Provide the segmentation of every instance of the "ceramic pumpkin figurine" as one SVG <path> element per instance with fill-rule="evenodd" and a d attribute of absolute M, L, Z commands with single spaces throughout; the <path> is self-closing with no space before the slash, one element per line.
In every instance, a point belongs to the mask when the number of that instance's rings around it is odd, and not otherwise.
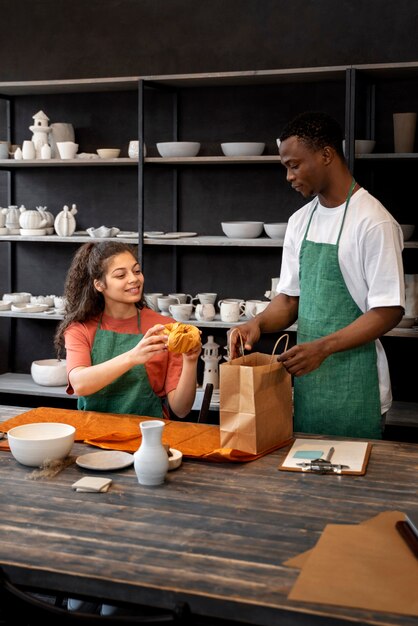
<path fill-rule="evenodd" d="M 70 237 L 74 233 L 76 226 L 76 221 L 74 216 L 77 212 L 76 206 L 77 205 L 73 204 L 71 209 L 66 205 L 64 206 L 62 211 L 56 216 L 54 223 L 54 227 L 57 234 L 61 237 Z"/>
<path fill-rule="evenodd" d="M 30 229 L 32 230 L 41 229 L 45 227 L 47 223 L 46 219 L 42 215 L 39 211 L 35 210 L 28 210 L 23 204 L 19 209 L 20 213 L 19 220 L 20 227 L 23 229 Z"/>

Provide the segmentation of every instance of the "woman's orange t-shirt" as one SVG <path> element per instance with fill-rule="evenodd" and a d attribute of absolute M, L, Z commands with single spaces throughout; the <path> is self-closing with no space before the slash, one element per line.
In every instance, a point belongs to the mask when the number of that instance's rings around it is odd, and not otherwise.
<path fill-rule="evenodd" d="M 82 366 L 86 367 L 91 366 L 91 354 L 95 335 L 99 322 L 99 318 L 95 318 L 83 323 L 79 322 L 72 323 L 65 331 L 65 339 L 67 370 L 67 377 L 74 368 Z M 169 392 L 177 388 L 182 369 L 182 354 L 164 352 L 158 354 L 147 362 L 145 366 L 150 384 L 155 394 L 160 397 L 166 397 Z M 139 310 L 139 328 L 137 315 L 121 320 L 113 318 L 103 313 L 101 320 L 101 329 L 119 333 L 134 334 L 144 334 L 148 329 L 157 324 L 165 324 L 176 321 L 171 318 L 164 316 L 147 308 Z M 74 391 L 68 380 L 67 393 L 73 395 Z"/>

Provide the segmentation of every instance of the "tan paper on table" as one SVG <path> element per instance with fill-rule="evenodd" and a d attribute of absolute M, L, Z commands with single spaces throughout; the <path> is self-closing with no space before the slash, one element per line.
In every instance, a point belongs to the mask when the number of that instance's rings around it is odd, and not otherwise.
<path fill-rule="evenodd" d="M 395 528 L 396 521 L 405 519 L 405 515 L 397 511 L 389 511 L 358 525 L 327 525 L 315 547 L 311 550 L 289 560 L 284 564 L 301 566 L 302 570 L 288 597 L 293 600 L 351 607 L 379 611 L 418 616 L 418 561 L 412 553 Z"/>

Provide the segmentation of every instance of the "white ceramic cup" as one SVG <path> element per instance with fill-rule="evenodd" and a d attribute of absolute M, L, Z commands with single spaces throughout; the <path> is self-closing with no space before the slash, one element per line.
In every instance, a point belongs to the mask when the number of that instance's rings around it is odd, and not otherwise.
<path fill-rule="evenodd" d="M 159 311 L 158 302 L 158 298 L 163 296 L 164 294 L 161 292 L 156 292 L 152 293 L 146 293 L 144 294 L 144 298 L 145 302 L 148 307 L 149 308 L 155 311 Z"/>
<path fill-rule="evenodd" d="M 192 303 L 196 302 L 202 304 L 215 304 L 217 296 L 217 293 L 207 292 L 203 292 L 205 293 L 199 293 L 192 299 Z"/>
<path fill-rule="evenodd" d="M 244 302 L 235 300 L 224 300 L 220 302 L 220 312 L 221 320 L 230 323 L 239 321 L 240 317 L 244 316 L 245 312 L 245 306 Z"/>
<path fill-rule="evenodd" d="M 171 293 L 170 292 L 169 297 L 173 297 L 178 299 L 181 305 L 182 304 L 191 303 L 193 297 L 189 294 L 183 293 Z"/>
<path fill-rule="evenodd" d="M 250 318 L 254 316 L 256 307 L 257 304 L 262 302 L 261 300 L 257 300 L 253 299 L 254 300 L 247 300 L 245 303 L 245 313 L 246 317 Z"/>
<path fill-rule="evenodd" d="M 54 306 L 57 311 L 61 312 L 65 311 L 66 303 L 66 298 L 62 296 L 55 296 L 54 299 Z"/>
<path fill-rule="evenodd" d="M 128 149 L 128 154 L 129 158 L 138 158 L 139 156 L 139 141 L 137 140 L 132 140 L 129 142 Z M 143 154 L 144 158 L 145 158 L 147 154 L 145 142 L 143 145 Z"/>
<path fill-rule="evenodd" d="M 173 304 L 180 304 L 178 298 L 167 296 L 161 296 L 157 298 L 157 301 L 158 307 L 161 313 L 166 316 L 169 316 L 169 306 Z"/>
<path fill-rule="evenodd" d="M 62 142 L 57 142 L 57 146 L 59 154 L 62 159 L 71 159 L 75 158 L 79 145 L 71 141 L 64 141 Z"/>
<path fill-rule="evenodd" d="M 255 309 L 251 315 L 253 317 L 265 310 L 270 303 L 271 302 L 265 301 L 260 301 L 262 302 L 258 302 L 255 306 Z"/>
<path fill-rule="evenodd" d="M 36 158 L 36 152 L 34 143 L 30 140 L 24 140 L 22 146 L 22 153 L 23 159 L 27 160 L 31 160 Z"/>
<path fill-rule="evenodd" d="M 196 319 L 202 321 L 212 321 L 215 317 L 216 313 L 215 306 L 209 302 L 204 304 L 200 304 L 196 305 L 195 312 Z"/>
<path fill-rule="evenodd" d="M 179 303 L 181 304 L 170 304 L 168 308 L 171 315 L 175 320 L 180 321 L 185 321 L 189 320 L 192 314 L 194 308 L 192 304 Z"/>

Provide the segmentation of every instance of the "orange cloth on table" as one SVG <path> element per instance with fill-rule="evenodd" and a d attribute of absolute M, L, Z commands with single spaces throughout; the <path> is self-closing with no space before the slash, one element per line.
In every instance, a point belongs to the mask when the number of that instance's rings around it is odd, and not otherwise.
<path fill-rule="evenodd" d="M 139 423 L 144 420 L 155 419 L 143 416 L 121 415 L 88 411 L 39 407 L 16 416 L 2 423 L 0 428 L 5 432 L 18 425 L 37 422 L 58 422 L 73 425 L 76 429 L 75 439 L 79 442 L 83 442 L 99 448 L 125 451 L 133 453 L 138 449 L 141 442 Z M 228 448 L 220 448 L 219 426 L 187 422 L 164 420 L 166 426 L 163 431 L 163 443 L 181 451 L 185 457 L 213 461 L 222 461 L 245 462 L 254 460 L 291 442 L 286 442 L 261 454 L 254 455 Z M 0 449 L 9 449 L 7 440 L 0 440 Z"/>

